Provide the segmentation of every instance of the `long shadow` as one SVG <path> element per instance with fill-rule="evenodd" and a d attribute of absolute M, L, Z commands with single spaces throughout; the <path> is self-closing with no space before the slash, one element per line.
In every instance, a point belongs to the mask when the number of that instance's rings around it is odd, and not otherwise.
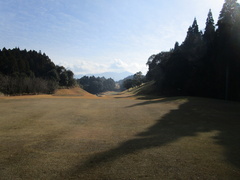
<path fill-rule="evenodd" d="M 148 149 L 154 147 L 160 147 L 184 137 L 191 136 L 195 136 L 199 133 L 204 132 L 209 132 L 215 130 L 219 132 L 219 136 L 214 137 L 217 143 L 224 147 L 226 150 L 224 155 L 228 161 L 238 168 L 240 168 L 240 118 L 240 103 L 228 102 L 217 100 L 197 98 L 189 98 L 187 102 L 181 105 L 178 110 L 173 110 L 160 119 L 152 126 L 145 131 L 137 134 L 135 138 L 122 143 L 117 148 L 101 153 L 95 155 L 86 161 L 86 162 L 75 169 L 72 174 L 75 175 L 95 167 L 114 160 L 125 155 L 133 153 L 140 150 Z M 154 103 L 158 103 L 175 100 L 173 98 L 160 100 L 142 102 L 125 108 L 131 108 L 135 106 L 139 106 Z"/>
<path fill-rule="evenodd" d="M 184 97 L 176 97 L 162 98 L 160 97 L 156 98 L 156 97 L 152 99 L 150 99 L 146 97 L 144 100 L 148 100 L 149 101 L 144 101 L 133 105 L 127 106 L 127 108 L 131 108 L 133 107 L 145 105 L 152 104 L 161 103 L 174 101 L 180 99 L 188 99 Z M 139 99 L 142 100 L 144 99 Z"/>
<path fill-rule="evenodd" d="M 135 94 L 131 95 L 128 95 L 120 97 L 113 97 L 117 99 L 122 99 L 129 98 L 133 97 L 138 100 L 154 100 L 162 98 L 167 98 L 165 96 L 155 95 L 140 95 L 142 94 L 138 95 L 133 95 Z"/>

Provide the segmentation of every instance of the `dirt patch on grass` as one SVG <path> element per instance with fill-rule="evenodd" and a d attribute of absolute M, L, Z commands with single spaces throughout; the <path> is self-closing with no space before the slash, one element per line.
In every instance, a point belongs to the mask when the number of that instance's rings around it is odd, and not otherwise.
<path fill-rule="evenodd" d="M 240 104 L 231 102 L 200 98 L 177 97 L 171 98 L 160 98 L 149 100 L 139 100 L 129 95 L 109 93 L 105 97 L 81 96 L 44 96 L 6 97 L 0 99 L 0 169 L 1 179 L 134 179 L 238 179 L 240 175 L 240 137 L 239 132 L 240 126 L 239 117 Z"/>

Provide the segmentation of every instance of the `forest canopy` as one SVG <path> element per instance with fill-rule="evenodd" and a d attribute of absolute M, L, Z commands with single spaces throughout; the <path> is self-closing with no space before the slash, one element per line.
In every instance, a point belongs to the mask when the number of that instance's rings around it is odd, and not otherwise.
<path fill-rule="evenodd" d="M 240 100 L 240 6 L 236 0 L 226 0 L 221 11 L 217 24 L 215 24 L 211 10 L 209 11 L 206 22 L 206 26 L 203 32 L 199 30 L 197 19 L 195 18 L 192 25 L 188 28 L 187 35 L 184 41 L 180 44 L 176 41 L 174 48 L 167 52 L 161 52 L 158 54 L 150 56 L 147 63 L 149 69 L 147 75 L 147 80 L 155 80 L 158 91 L 163 95 L 175 96 L 178 95 L 185 95 L 209 97 L 233 100 Z"/>
<path fill-rule="evenodd" d="M 19 48 L 9 49 L 3 48 L 0 52 L 0 92 L 11 95 L 22 94 L 52 93 L 60 86 L 70 87 L 75 84 L 74 75 L 72 71 L 66 69 L 62 66 L 58 66 L 53 63 L 48 56 L 44 53 L 31 50 L 30 51 L 24 50 L 20 50 Z"/>
<path fill-rule="evenodd" d="M 115 82 L 112 78 L 106 79 L 105 77 L 85 76 L 77 80 L 78 84 L 85 90 L 89 92 L 89 93 L 96 94 L 107 91 L 111 91 L 115 90 Z"/>

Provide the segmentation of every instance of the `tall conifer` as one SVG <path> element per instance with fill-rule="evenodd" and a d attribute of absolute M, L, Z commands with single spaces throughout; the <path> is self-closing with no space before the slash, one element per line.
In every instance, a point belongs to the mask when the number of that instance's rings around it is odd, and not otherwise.
<path fill-rule="evenodd" d="M 208 47 L 213 45 L 213 44 L 215 33 L 215 26 L 213 16 L 210 8 L 206 22 L 206 25 L 203 37 L 207 45 L 207 48 L 210 48 Z"/>

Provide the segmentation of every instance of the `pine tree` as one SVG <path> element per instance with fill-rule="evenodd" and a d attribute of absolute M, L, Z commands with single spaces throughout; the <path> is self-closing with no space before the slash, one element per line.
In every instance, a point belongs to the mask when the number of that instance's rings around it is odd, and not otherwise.
<path fill-rule="evenodd" d="M 183 43 L 184 50 L 185 48 L 186 50 L 194 47 L 198 44 L 200 44 L 201 36 L 201 34 L 199 30 L 196 18 L 195 18 L 193 22 L 192 26 L 190 26 L 188 30 L 187 35 L 184 42 Z"/>
<path fill-rule="evenodd" d="M 224 27 L 229 26 L 227 27 L 231 28 L 235 21 L 235 10 L 237 9 L 238 5 L 237 0 L 225 0 L 225 2 L 221 11 L 220 14 L 218 22 L 219 31 L 220 30 Z"/>
<path fill-rule="evenodd" d="M 237 83 L 235 79 L 235 71 L 236 64 L 234 56 L 235 52 L 234 51 L 233 45 L 233 41 L 237 35 L 238 34 L 233 34 L 234 25 L 236 22 L 236 12 L 238 8 L 238 4 L 236 0 L 226 0 L 221 11 L 218 22 L 217 24 L 218 28 L 216 32 L 216 55 L 217 59 L 215 63 L 216 65 L 216 72 L 217 86 L 216 84 L 218 95 L 220 98 L 231 99 L 235 99 L 236 97 L 236 92 L 235 84 Z"/>
<path fill-rule="evenodd" d="M 213 16 L 210 8 L 208 15 L 206 23 L 206 26 L 203 37 L 205 42 L 206 42 L 207 46 L 207 48 L 210 48 L 210 46 L 213 46 L 214 39 L 215 33 L 215 26 Z"/>
<path fill-rule="evenodd" d="M 196 18 L 195 18 L 193 22 L 192 29 L 194 34 L 198 34 L 199 32 L 199 30 Z"/>
<path fill-rule="evenodd" d="M 179 49 L 179 43 L 177 41 L 174 46 L 174 52 L 177 52 Z"/>

